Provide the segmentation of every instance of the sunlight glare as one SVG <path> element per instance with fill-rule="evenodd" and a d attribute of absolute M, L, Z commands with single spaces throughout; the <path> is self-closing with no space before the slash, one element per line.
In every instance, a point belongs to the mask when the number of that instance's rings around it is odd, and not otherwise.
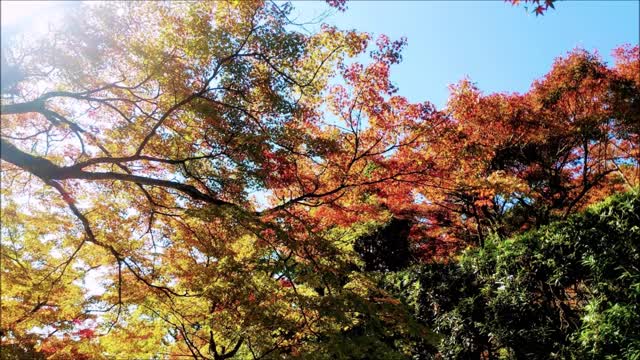
<path fill-rule="evenodd" d="M 38 30 L 45 27 L 54 16 L 59 14 L 61 10 L 77 2 L 69 1 L 0 1 L 1 10 L 1 23 L 3 31 L 9 30 L 27 30 L 26 27 L 30 30 Z"/>

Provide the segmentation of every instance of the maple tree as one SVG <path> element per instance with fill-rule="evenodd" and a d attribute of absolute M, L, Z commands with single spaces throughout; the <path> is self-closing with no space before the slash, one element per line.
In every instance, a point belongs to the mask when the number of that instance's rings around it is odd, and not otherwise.
<path fill-rule="evenodd" d="M 434 332 L 415 319 L 407 305 L 381 283 L 381 275 L 401 271 L 416 262 L 448 258 L 463 245 L 482 244 L 489 233 L 507 236 L 575 212 L 609 194 L 638 184 L 638 47 L 622 47 L 616 51 L 618 62 L 611 69 L 592 54 L 578 50 L 557 61 L 550 73 L 525 94 L 483 94 L 468 80 L 454 87 L 448 106 L 440 111 L 428 102 L 412 103 L 400 95 L 390 79 L 390 68 L 399 62 L 405 41 L 324 26 L 314 34 L 289 19 L 292 5 L 263 1 L 225 2 L 157 2 L 84 4 L 44 35 L 12 40 L 2 53 L 2 296 L 0 334 L 4 349 L 55 359 L 134 358 L 258 359 L 263 358 L 407 358 Z M 328 1 L 329 5 L 345 11 L 345 1 Z"/>
<path fill-rule="evenodd" d="M 403 42 L 381 37 L 376 43 L 370 64 L 345 63 L 343 59 L 366 51 L 369 35 L 327 27 L 312 35 L 289 29 L 290 4 L 233 2 L 97 4 L 83 7 L 50 33 L 7 49 L 3 60 L 15 76 L 3 84 L 2 124 L 3 218 L 3 268 L 2 335 L 5 342 L 22 344 L 34 340 L 38 350 L 52 358 L 108 356 L 143 357 L 158 356 L 224 359 L 239 355 L 258 358 L 312 353 L 320 343 L 327 349 L 362 338 L 384 358 L 380 343 L 371 342 L 369 330 L 381 333 L 414 331 L 393 318 L 405 316 L 397 302 L 374 285 L 357 267 L 358 258 L 350 245 L 359 230 L 345 228 L 364 219 L 360 234 L 389 216 L 373 201 L 362 200 L 380 184 L 414 180 L 428 172 L 400 155 L 405 148 L 414 147 L 433 125 L 421 124 L 436 112 L 429 105 L 411 104 L 396 95 L 388 78 L 390 65 L 397 62 Z M 87 287 L 90 273 L 103 284 L 93 293 Z M 329 85 L 330 77 L 344 78 L 344 85 Z"/>
<path fill-rule="evenodd" d="M 557 59 L 549 73 L 533 83 L 530 90 L 523 94 L 511 93 L 483 94 L 468 78 L 453 86 L 447 109 L 447 128 L 439 139 L 434 139 L 426 149 L 439 155 L 436 167 L 443 189 L 429 187 L 422 190 L 417 185 L 415 189 L 426 200 L 417 211 L 426 221 L 425 238 L 437 239 L 427 246 L 428 253 L 433 254 L 433 246 L 439 242 L 455 247 L 456 242 L 482 244 L 487 235 L 496 233 L 502 236 L 507 236 L 563 218 L 613 193 L 630 189 L 639 183 L 639 131 L 638 72 L 640 68 L 638 47 L 624 46 L 615 51 L 616 64 L 609 68 L 595 55 L 579 49 Z"/>

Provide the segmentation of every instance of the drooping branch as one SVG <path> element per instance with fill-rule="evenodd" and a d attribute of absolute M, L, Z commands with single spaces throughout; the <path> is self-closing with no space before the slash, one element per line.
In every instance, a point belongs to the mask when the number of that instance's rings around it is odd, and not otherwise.
<path fill-rule="evenodd" d="M 118 263 L 119 269 L 119 276 L 121 276 L 121 265 L 124 264 L 135 277 L 149 287 L 163 292 L 169 299 L 171 295 L 178 296 L 189 296 L 189 294 L 180 294 L 169 288 L 164 286 L 153 284 L 134 269 L 132 265 L 127 261 L 125 256 L 120 253 L 113 245 L 102 242 L 96 237 L 87 218 L 77 207 L 74 201 L 66 190 L 62 186 L 61 184 L 54 180 L 47 180 L 46 183 L 57 190 L 61 195 L 63 199 L 70 209 L 73 214 L 78 218 L 82 224 L 85 234 L 85 240 L 101 247 L 110 252 L 114 257 Z M 121 290 L 119 287 L 119 297 L 121 297 Z M 121 287 L 121 282 L 118 286 Z"/>

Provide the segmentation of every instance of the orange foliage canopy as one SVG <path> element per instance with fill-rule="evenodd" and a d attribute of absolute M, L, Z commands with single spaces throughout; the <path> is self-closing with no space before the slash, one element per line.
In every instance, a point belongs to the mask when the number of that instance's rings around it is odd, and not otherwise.
<path fill-rule="evenodd" d="M 504 236 L 566 216 L 612 193 L 638 184 L 640 104 L 638 81 L 638 47 L 624 46 L 615 51 L 616 65 L 607 67 L 597 56 L 578 49 L 556 60 L 550 72 L 540 80 L 535 81 L 525 94 L 483 94 L 470 80 L 464 80 L 454 86 L 447 107 L 448 116 L 447 128 L 439 139 L 428 148 L 440 155 L 437 167 L 445 189 L 435 190 L 424 188 L 420 197 L 426 200 L 422 210 L 426 219 L 425 231 L 432 237 L 444 241 L 451 239 L 480 244 L 488 233 L 496 233 Z"/>

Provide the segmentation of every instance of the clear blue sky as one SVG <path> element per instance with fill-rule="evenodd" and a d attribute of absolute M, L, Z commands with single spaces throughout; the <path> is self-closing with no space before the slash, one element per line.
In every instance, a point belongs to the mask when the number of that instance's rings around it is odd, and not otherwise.
<path fill-rule="evenodd" d="M 392 69 L 392 79 L 400 89 L 400 93 L 413 101 L 429 100 L 439 107 L 445 105 L 448 94 L 448 85 L 468 76 L 485 92 L 503 91 L 523 92 L 528 89 L 532 81 L 544 75 L 549 69 L 555 58 L 578 46 L 590 51 L 597 50 L 606 62 L 612 63 L 611 50 L 622 43 L 639 44 L 639 1 L 558 1 L 555 9 L 539 17 L 526 12 L 522 6 L 515 7 L 499 1 L 348 1 L 348 11 L 331 15 L 324 22 L 346 29 L 355 29 L 376 34 L 384 33 L 393 38 L 408 37 L 408 45 L 403 54 L 403 62 Z M 309 19 L 327 9 L 323 1 L 296 1 L 294 13 L 302 19 Z"/>
<path fill-rule="evenodd" d="M 512 92 L 525 92 L 532 81 L 544 75 L 549 69 L 554 59 L 579 46 L 590 51 L 597 50 L 605 61 L 612 62 L 611 50 L 622 43 L 639 44 L 639 0 L 617 1 L 556 1 L 556 8 L 539 17 L 525 11 L 522 6 L 512 6 L 500 0 L 486 1 L 357 1 L 351 0 L 345 13 L 336 12 L 323 21 L 344 29 L 353 29 L 378 34 L 384 33 L 393 38 L 408 37 L 408 46 L 403 53 L 404 61 L 392 69 L 392 79 L 400 89 L 400 93 L 413 101 L 430 101 L 441 107 L 445 104 L 448 94 L 448 85 L 468 76 L 485 92 L 505 91 Z M 42 19 L 55 9 L 78 2 L 35 2 L 2 1 L 2 19 L 3 31 L 20 23 L 33 24 L 23 20 L 27 17 L 37 17 L 39 26 L 47 23 Z M 325 1 L 294 1 L 294 17 L 298 14 L 300 20 L 309 20 L 330 9 Z"/>

